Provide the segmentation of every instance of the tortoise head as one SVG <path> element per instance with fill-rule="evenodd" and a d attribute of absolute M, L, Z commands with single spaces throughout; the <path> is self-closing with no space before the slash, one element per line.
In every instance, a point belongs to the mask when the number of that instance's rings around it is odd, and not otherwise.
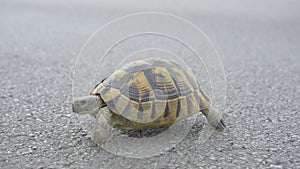
<path fill-rule="evenodd" d="M 72 105 L 72 110 L 74 113 L 81 114 L 95 114 L 100 110 L 101 106 L 101 102 L 99 97 L 94 95 L 89 95 L 91 96 L 79 97 L 74 99 Z"/>

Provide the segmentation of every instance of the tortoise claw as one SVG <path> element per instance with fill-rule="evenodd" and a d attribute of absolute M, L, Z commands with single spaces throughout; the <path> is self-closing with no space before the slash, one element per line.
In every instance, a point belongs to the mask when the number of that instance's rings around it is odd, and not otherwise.
<path fill-rule="evenodd" d="M 216 126 L 216 130 L 219 131 L 223 131 L 226 127 L 226 126 L 223 120 L 221 119 Z"/>

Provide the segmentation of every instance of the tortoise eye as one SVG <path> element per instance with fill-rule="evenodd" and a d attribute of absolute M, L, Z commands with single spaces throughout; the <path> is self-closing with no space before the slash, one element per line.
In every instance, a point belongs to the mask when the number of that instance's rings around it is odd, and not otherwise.
<path fill-rule="evenodd" d="M 88 103 L 86 102 L 88 101 L 85 100 L 81 101 L 82 106 L 83 105 L 86 105 Z"/>

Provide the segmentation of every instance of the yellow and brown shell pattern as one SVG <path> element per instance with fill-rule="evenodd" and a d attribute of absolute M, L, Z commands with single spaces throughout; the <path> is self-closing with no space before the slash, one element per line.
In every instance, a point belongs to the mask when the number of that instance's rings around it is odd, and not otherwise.
<path fill-rule="evenodd" d="M 139 60 L 125 65 L 116 70 L 113 74 L 96 86 L 91 93 L 93 95 L 99 95 L 107 105 L 111 112 L 121 116 L 134 123 L 137 129 L 152 127 L 166 126 L 171 125 L 175 122 L 190 116 L 208 107 L 209 105 L 209 99 L 201 90 L 195 78 L 191 72 L 183 66 L 173 60 L 166 60 L 159 58 L 148 58 L 150 59 Z"/>

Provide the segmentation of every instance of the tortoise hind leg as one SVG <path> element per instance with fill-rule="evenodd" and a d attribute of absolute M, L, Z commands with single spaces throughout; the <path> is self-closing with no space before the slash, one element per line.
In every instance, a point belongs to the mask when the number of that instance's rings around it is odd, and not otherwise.
<path fill-rule="evenodd" d="M 105 144 L 107 140 L 111 133 L 112 125 L 112 115 L 113 115 L 107 107 L 105 107 L 101 109 L 100 108 L 99 113 L 97 113 L 95 117 L 96 117 L 96 123 L 94 131 L 92 138 L 95 142 L 96 144 L 101 146 L 101 145 Z"/>
<path fill-rule="evenodd" d="M 226 127 L 226 126 L 222 117 L 222 115 L 217 109 L 212 106 L 211 107 L 206 109 L 202 110 L 202 112 L 206 117 L 208 121 L 208 123 L 218 131 L 223 131 Z"/>

